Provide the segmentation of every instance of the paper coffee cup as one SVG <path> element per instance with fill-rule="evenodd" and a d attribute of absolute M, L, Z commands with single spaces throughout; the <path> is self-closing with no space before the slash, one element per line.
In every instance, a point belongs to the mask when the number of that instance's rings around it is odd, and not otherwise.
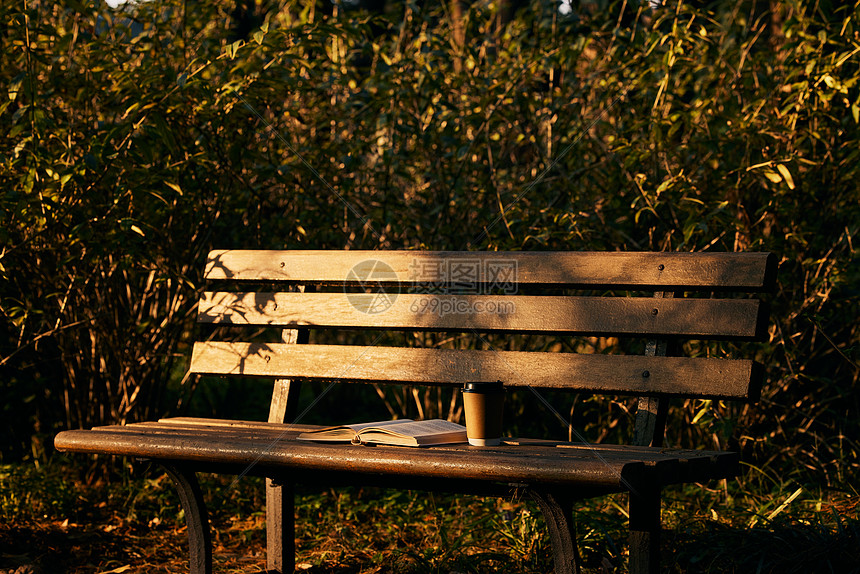
<path fill-rule="evenodd" d="M 475 446 L 495 446 L 500 444 L 504 398 L 504 387 L 501 381 L 494 382 L 469 382 L 464 385 L 463 392 L 464 409 L 466 418 L 467 436 L 469 444 Z"/>

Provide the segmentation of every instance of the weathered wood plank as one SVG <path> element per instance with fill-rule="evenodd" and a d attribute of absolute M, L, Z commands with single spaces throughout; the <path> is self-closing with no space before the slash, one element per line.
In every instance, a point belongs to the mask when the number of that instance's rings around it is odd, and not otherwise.
<path fill-rule="evenodd" d="M 600 444 L 584 449 L 562 449 L 538 445 L 506 446 L 476 449 L 465 444 L 420 449 L 382 446 L 370 447 L 288 440 L 264 440 L 255 434 L 226 432 L 216 441 L 211 434 L 175 428 L 152 432 L 151 427 L 131 426 L 87 431 L 66 431 L 56 436 L 55 445 L 59 451 L 115 454 L 164 460 L 183 460 L 191 464 L 212 462 L 241 469 L 253 464 L 261 471 L 297 470 L 363 473 L 374 475 L 395 472 L 406 480 L 412 477 L 551 484 L 610 487 L 624 490 L 647 476 L 660 481 L 675 482 L 674 469 L 678 468 L 684 457 L 654 449 L 647 453 L 601 448 Z M 691 480 L 707 480 L 716 464 L 692 466 L 698 472 Z M 703 461 L 718 460 L 721 453 L 688 453 L 687 457 L 699 458 Z"/>
<path fill-rule="evenodd" d="M 760 321 L 761 301 L 753 299 L 665 299 L 618 297 L 588 297 L 404 294 L 387 298 L 381 307 L 378 294 L 316 293 L 255 293 L 207 292 L 200 298 L 198 321 L 206 323 L 241 325 L 307 326 L 318 328 L 351 328 L 421 330 L 529 332 L 576 334 L 647 335 L 751 339 L 762 334 L 766 321 Z"/>
<path fill-rule="evenodd" d="M 171 417 L 159 419 L 157 422 L 151 422 L 133 423 L 136 425 L 142 424 L 153 425 L 175 425 L 182 426 L 184 425 L 241 428 L 272 430 L 280 430 L 286 425 L 282 423 L 253 421 L 219 419 L 196 417 Z M 314 425 L 289 423 L 286 426 L 299 432 L 319 427 Z"/>
<path fill-rule="evenodd" d="M 504 439 L 504 445 L 525 452 L 522 447 L 528 448 L 532 455 L 539 455 L 538 459 L 560 452 L 569 459 L 590 459 L 596 456 L 613 464 L 628 462 L 633 459 L 643 463 L 654 471 L 662 484 L 670 484 L 700 480 L 704 477 L 723 478 L 734 476 L 739 472 L 739 459 L 736 453 L 682 449 L 659 449 L 626 445 L 617 445 L 573 443 L 534 439 Z M 132 435 L 142 443 L 162 441 L 162 437 L 186 437 L 189 452 L 194 450 L 194 445 L 208 443 L 222 444 L 226 447 L 236 441 L 256 441 L 259 450 L 264 451 L 295 439 L 298 433 L 323 427 L 313 425 L 283 425 L 264 428 L 252 426 L 218 426 L 210 425 L 144 422 L 122 426 L 96 427 L 89 432 L 106 433 L 112 435 Z M 446 449 L 461 450 L 464 445 L 442 445 L 433 447 L 438 452 Z M 221 459 L 212 459 L 211 463 L 216 463 Z"/>
<path fill-rule="evenodd" d="M 155 433 L 168 432 L 201 433 L 208 433 L 214 436 L 229 436 L 246 434 L 252 436 L 267 438 L 274 440 L 280 437 L 295 437 L 298 433 L 319 429 L 319 425 L 285 425 L 265 427 L 250 425 L 244 426 L 223 426 L 204 424 L 196 424 L 189 422 L 154 422 L 150 421 L 119 426 L 101 427 L 96 427 L 92 430 L 109 430 L 119 432 L 150 432 Z"/>
<path fill-rule="evenodd" d="M 475 252 L 391 251 L 304 251 L 216 250 L 209 253 L 205 271 L 206 279 L 286 281 L 296 283 L 327 283 L 331 284 L 375 282 L 392 283 L 415 282 L 426 283 L 455 282 L 461 285 L 484 283 L 506 285 L 510 283 L 569 286 L 605 286 L 647 288 L 692 288 L 758 290 L 770 289 L 775 278 L 776 260 L 770 253 L 709 253 Z"/>
<path fill-rule="evenodd" d="M 463 449 L 411 449 L 392 447 L 365 447 L 293 441 L 277 441 L 262 448 L 258 437 L 225 436 L 219 441 L 179 433 L 147 434 L 126 432 L 118 433 L 103 431 L 68 431 L 58 436 L 57 447 L 63 451 L 76 452 L 79 438 L 86 442 L 85 451 L 160 459 L 176 459 L 201 462 L 216 461 L 224 465 L 256 464 L 260 469 L 300 469 L 308 471 L 344 471 L 377 474 L 395 471 L 405 479 L 410 476 L 512 481 L 561 483 L 623 487 L 621 473 L 645 466 L 633 459 L 600 459 L 595 456 L 555 457 L 529 456 L 526 449 L 493 452 L 491 457 L 485 449 L 478 453 L 464 445 Z"/>
<path fill-rule="evenodd" d="M 458 384 L 478 380 L 502 380 L 509 387 L 527 386 L 625 394 L 661 394 L 694 397 L 753 399 L 757 391 L 757 372 L 752 361 L 703 358 L 624 356 L 585 354 L 349 346 L 331 345 L 291 345 L 259 343 L 199 342 L 194 345 L 190 371 L 202 374 L 263 376 L 363 382 L 406 382 L 422 384 Z"/>
<path fill-rule="evenodd" d="M 516 448 L 526 447 L 534 452 L 550 453 L 554 449 L 563 449 L 570 455 L 589 458 L 597 453 L 603 458 L 629 461 L 632 457 L 647 464 L 659 462 L 677 461 L 686 464 L 718 466 L 723 472 L 725 465 L 734 462 L 737 456 L 733 453 L 684 449 L 660 449 L 642 446 L 564 442 L 544 439 L 514 438 L 504 438 L 503 445 Z M 222 438 L 229 442 L 234 438 L 259 440 L 263 450 L 270 443 L 293 440 L 301 432 L 322 429 L 325 425 L 273 425 L 268 423 L 222 426 L 207 424 L 195 424 L 191 418 L 184 422 L 178 422 L 172 419 L 156 422 L 144 422 L 118 426 L 96 427 L 91 431 L 122 434 L 129 433 L 139 436 L 178 435 L 193 436 L 195 440 L 210 440 Z M 449 445 L 434 446 L 435 451 L 450 448 L 458 450 L 463 446 Z"/>

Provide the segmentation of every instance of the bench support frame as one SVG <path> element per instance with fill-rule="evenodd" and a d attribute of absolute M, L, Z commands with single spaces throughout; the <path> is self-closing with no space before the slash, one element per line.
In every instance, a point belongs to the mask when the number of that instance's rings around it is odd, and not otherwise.
<path fill-rule="evenodd" d="M 292 573 L 295 569 L 295 500 L 294 487 L 292 483 L 266 478 L 266 521 L 267 543 L 267 571 L 273 574 Z M 285 423 L 292 422 L 296 419 L 301 382 L 288 379 L 275 379 L 270 407 L 268 422 Z M 307 344 L 310 332 L 306 329 L 282 329 L 281 334 L 281 341 L 288 344 Z M 305 292 L 304 286 L 296 286 L 295 291 Z"/>
<path fill-rule="evenodd" d="M 573 499 L 559 492 L 540 489 L 529 489 L 529 495 L 539 506 L 544 517 L 551 540 L 555 574 L 581 574 L 581 562 L 576 541 L 575 523 L 573 515 Z"/>
<path fill-rule="evenodd" d="M 280 483 L 270 478 L 266 478 L 266 510 L 267 522 L 266 526 L 267 544 L 267 572 L 274 574 L 292 573 L 295 569 L 295 546 L 294 491 L 292 483 Z"/>
<path fill-rule="evenodd" d="M 212 556 L 211 537 L 208 514 L 196 476 L 194 472 L 180 465 L 159 461 L 175 485 L 186 520 L 189 545 L 190 574 L 212 574 Z"/>
<path fill-rule="evenodd" d="M 637 485 L 636 490 L 629 493 L 629 574 L 657 574 L 660 570 L 661 493 L 659 486 L 643 485 Z"/>

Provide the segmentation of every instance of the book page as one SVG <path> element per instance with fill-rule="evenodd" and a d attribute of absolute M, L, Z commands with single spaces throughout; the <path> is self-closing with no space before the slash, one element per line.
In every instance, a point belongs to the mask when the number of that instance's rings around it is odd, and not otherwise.
<path fill-rule="evenodd" d="M 403 422 L 401 424 L 367 428 L 358 433 L 356 442 L 363 444 L 382 444 L 412 446 L 421 446 L 467 442 L 466 430 L 464 426 L 438 419 Z"/>
<path fill-rule="evenodd" d="M 343 441 L 354 441 L 356 436 L 363 430 L 373 427 L 385 433 L 385 428 L 389 426 L 405 423 L 411 423 L 412 419 L 380 421 L 366 423 L 359 423 L 326 427 L 317 430 L 304 432 L 298 435 L 297 440 L 320 440 Z"/>
<path fill-rule="evenodd" d="M 400 419 L 396 420 L 381 421 L 366 423 L 361 423 L 341 425 L 358 433 L 364 429 L 372 427 L 382 429 L 394 425 L 401 425 L 415 422 L 411 419 Z"/>
<path fill-rule="evenodd" d="M 426 436 L 437 434 L 448 434 L 448 433 L 465 431 L 465 427 L 449 421 L 438 419 L 415 421 L 405 419 L 398 421 L 391 421 L 397 424 L 380 428 L 379 425 L 367 425 L 367 427 L 375 426 L 381 432 L 413 437 Z"/>
<path fill-rule="evenodd" d="M 461 425 L 440 419 L 417 421 L 410 419 L 391 420 L 335 426 L 302 433 L 298 436 L 298 440 L 335 441 L 346 441 L 355 444 L 367 444 L 371 443 L 414 446 L 466 442 L 466 428 Z"/>

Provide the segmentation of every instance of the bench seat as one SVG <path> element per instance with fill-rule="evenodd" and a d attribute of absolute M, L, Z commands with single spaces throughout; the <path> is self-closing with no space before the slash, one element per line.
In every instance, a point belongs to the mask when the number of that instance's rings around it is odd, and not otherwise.
<path fill-rule="evenodd" d="M 302 441 L 294 439 L 298 433 L 323 427 L 270 423 L 226 422 L 210 419 L 196 419 L 183 417 L 120 426 L 98 427 L 88 431 L 67 431 L 57 437 L 56 447 L 62 451 L 119 455 L 184 463 L 205 464 L 222 472 L 250 467 L 252 473 L 267 476 L 321 472 L 365 475 L 372 484 L 374 475 L 384 477 L 394 469 L 400 478 L 416 478 L 419 488 L 423 481 L 444 480 L 530 486 L 565 485 L 571 487 L 595 488 L 608 492 L 627 491 L 646 480 L 649 484 L 665 485 L 684 482 L 701 482 L 737 474 L 738 454 L 726 452 L 587 444 L 527 439 L 507 439 L 501 446 L 475 448 L 463 443 L 419 448 L 379 445 L 374 446 Z"/>

